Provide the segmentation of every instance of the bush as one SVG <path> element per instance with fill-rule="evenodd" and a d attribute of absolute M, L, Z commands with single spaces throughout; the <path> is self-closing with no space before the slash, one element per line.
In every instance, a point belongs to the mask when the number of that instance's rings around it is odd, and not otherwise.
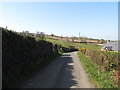
<path fill-rule="evenodd" d="M 103 72 L 111 72 L 111 74 L 112 72 L 111 77 L 113 77 L 114 81 L 115 84 L 119 86 L 120 86 L 120 73 L 118 73 L 120 70 L 120 52 L 113 52 L 107 51 L 93 50 L 84 48 L 80 48 L 82 49 L 79 49 L 81 53 L 86 55 L 91 59 L 89 60 L 93 60 L 92 61 L 95 65 L 95 66 L 101 70 L 101 74 Z"/>

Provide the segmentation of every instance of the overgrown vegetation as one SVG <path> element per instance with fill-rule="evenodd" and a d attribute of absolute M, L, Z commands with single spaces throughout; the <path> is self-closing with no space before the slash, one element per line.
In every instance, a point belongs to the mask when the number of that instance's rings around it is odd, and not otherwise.
<path fill-rule="evenodd" d="M 81 49 L 80 50 L 78 54 L 80 58 L 80 59 L 84 66 L 92 81 L 95 83 L 96 87 L 101 88 L 116 88 L 120 87 L 120 72 L 119 74 L 120 68 L 120 53 L 116 52 L 109 52 L 94 50 L 83 48 Z"/>
<path fill-rule="evenodd" d="M 58 55 L 59 55 L 59 52 L 62 52 L 61 46 L 56 44 L 53 44 L 47 41 L 41 40 L 37 41 L 33 38 L 25 35 L 19 35 L 16 33 L 3 28 L 0 28 L 1 31 L 2 29 L 2 70 L 3 68 L 2 77 L 2 82 L 3 88 L 14 87 L 15 83 L 16 83 L 26 76 L 27 76 L 39 67 L 41 67 L 43 66 L 52 60 L 54 60 L 51 58 L 53 58 Z"/>

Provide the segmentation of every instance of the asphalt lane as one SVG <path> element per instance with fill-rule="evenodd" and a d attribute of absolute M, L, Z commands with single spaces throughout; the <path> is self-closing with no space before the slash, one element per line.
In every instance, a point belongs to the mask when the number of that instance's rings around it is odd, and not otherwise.
<path fill-rule="evenodd" d="M 76 53 L 78 52 L 71 52 L 69 53 L 64 53 L 50 64 L 43 69 L 39 71 L 33 76 L 29 79 L 24 81 L 24 83 L 23 81 L 19 87 L 20 88 L 94 88 L 93 84 L 90 83 L 86 73 L 82 66 L 81 62 L 80 62 L 78 57 Z"/>

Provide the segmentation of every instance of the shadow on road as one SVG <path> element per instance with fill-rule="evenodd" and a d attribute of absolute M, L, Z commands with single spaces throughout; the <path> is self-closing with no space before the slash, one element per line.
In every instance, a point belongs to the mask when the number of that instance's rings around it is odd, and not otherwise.
<path fill-rule="evenodd" d="M 62 54 L 61 57 L 65 57 L 69 56 L 70 57 L 72 55 L 68 54 Z"/>
<path fill-rule="evenodd" d="M 73 74 L 74 70 L 73 64 L 74 65 L 71 54 L 70 53 L 67 53 L 63 54 L 58 58 L 55 60 L 50 64 L 42 70 L 37 73 L 32 77 L 28 80 L 27 80 L 20 85 L 20 88 L 70 88 L 76 86 L 77 86 L 77 80 L 76 82 L 75 78 Z"/>
<path fill-rule="evenodd" d="M 58 77 L 56 79 L 56 83 L 54 87 L 55 88 L 68 88 L 76 86 L 78 84 L 77 81 L 76 81 L 74 76 L 73 75 L 74 70 L 73 66 L 74 64 L 72 58 L 70 54 L 64 54 L 61 56 L 61 60 L 65 61 L 64 62 L 64 63 L 61 69 L 60 69 Z"/>

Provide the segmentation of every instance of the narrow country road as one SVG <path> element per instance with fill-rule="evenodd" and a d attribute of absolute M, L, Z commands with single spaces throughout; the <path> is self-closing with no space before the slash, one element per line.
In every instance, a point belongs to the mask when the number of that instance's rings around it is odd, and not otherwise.
<path fill-rule="evenodd" d="M 90 83 L 88 78 L 82 66 L 82 64 L 81 64 L 77 55 L 77 52 L 72 52 L 68 53 L 65 53 L 63 54 L 50 64 L 46 67 L 37 73 L 32 77 L 30 79 L 25 81 L 21 84 L 19 88 L 94 88 L 94 86 Z"/>

